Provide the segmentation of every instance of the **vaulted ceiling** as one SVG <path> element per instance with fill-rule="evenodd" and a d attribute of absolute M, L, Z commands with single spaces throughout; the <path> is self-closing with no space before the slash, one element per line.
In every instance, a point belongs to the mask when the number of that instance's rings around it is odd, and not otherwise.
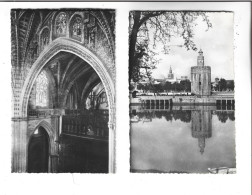
<path fill-rule="evenodd" d="M 45 18 L 47 14 L 45 13 L 47 12 L 36 12 L 32 10 L 13 10 L 11 13 L 11 34 L 12 40 L 11 38 L 12 52 L 12 63 L 16 64 L 20 67 L 23 60 L 24 61 L 30 42 L 37 31 L 42 22 Z"/>
<path fill-rule="evenodd" d="M 45 67 L 45 69 L 50 72 L 53 77 L 57 88 L 61 90 L 63 96 L 67 96 L 67 95 L 73 86 L 76 88 L 81 97 L 85 98 L 92 88 L 96 85 L 101 82 L 101 81 L 98 75 L 92 67 L 86 62 L 82 59 L 75 55 L 71 53 L 65 52 L 61 51 L 63 52 L 60 52 L 56 55 L 49 61 Z"/>

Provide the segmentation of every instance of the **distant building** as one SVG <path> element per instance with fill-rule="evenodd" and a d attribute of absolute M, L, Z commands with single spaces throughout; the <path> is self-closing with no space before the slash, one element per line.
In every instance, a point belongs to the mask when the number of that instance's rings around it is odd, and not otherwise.
<path fill-rule="evenodd" d="M 181 76 L 181 78 L 176 78 L 176 82 L 179 83 L 182 81 L 189 80 L 188 76 Z"/>
<path fill-rule="evenodd" d="M 171 82 L 172 83 L 176 82 L 176 80 L 174 76 L 174 73 L 172 71 L 171 65 L 169 71 L 167 78 L 164 80 L 167 82 Z"/>
<path fill-rule="evenodd" d="M 204 63 L 204 58 L 202 50 L 199 51 L 199 55 L 197 58 L 197 66 L 195 66 L 191 67 L 191 92 L 197 95 L 204 96 L 212 95 L 211 94 L 211 67 L 209 66 L 205 66 Z"/>
<path fill-rule="evenodd" d="M 154 84 L 164 83 L 166 81 L 163 79 L 154 79 Z"/>
<path fill-rule="evenodd" d="M 174 79 L 174 75 L 172 71 L 171 66 L 170 65 L 170 69 L 168 75 L 168 79 Z"/>
<path fill-rule="evenodd" d="M 181 76 L 181 80 L 189 80 L 188 77 L 189 76 Z"/>

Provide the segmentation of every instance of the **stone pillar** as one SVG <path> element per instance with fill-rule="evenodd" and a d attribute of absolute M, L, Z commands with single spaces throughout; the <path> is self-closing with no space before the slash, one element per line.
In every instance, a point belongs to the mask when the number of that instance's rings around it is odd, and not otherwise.
<path fill-rule="evenodd" d="M 60 115 L 59 118 L 59 132 L 58 130 L 59 136 L 60 136 L 62 132 L 62 115 Z"/>
<path fill-rule="evenodd" d="M 55 113 L 56 115 L 55 117 L 56 123 L 55 131 L 56 129 L 55 136 L 55 140 L 53 144 L 50 146 L 52 147 L 50 152 L 49 167 L 49 172 L 53 173 L 57 173 L 58 172 L 59 158 L 59 138 L 62 132 L 62 115 L 64 114 L 64 110 L 60 109 L 58 111 L 57 109 Z"/>
<path fill-rule="evenodd" d="M 56 121 L 54 122 L 51 121 L 51 124 L 55 124 L 53 126 L 54 131 L 52 131 L 52 134 L 50 140 L 50 147 L 49 164 L 49 168 L 48 172 L 52 173 L 56 173 L 58 172 L 59 158 L 59 133 L 60 119 L 60 115 L 55 114 L 57 115 L 53 116 L 52 116 L 51 120 L 54 120 Z M 56 111 L 57 113 L 60 111 Z"/>
<path fill-rule="evenodd" d="M 28 142 L 29 140 L 27 138 L 27 120 L 26 118 L 18 119 L 20 118 L 16 118 L 12 119 L 12 172 L 17 173 L 22 173 L 27 172 L 27 161 L 28 157 L 27 154 Z"/>
<path fill-rule="evenodd" d="M 49 172 L 52 173 L 57 173 L 58 171 L 59 157 L 59 155 L 57 154 L 50 154 L 49 161 Z"/>
<path fill-rule="evenodd" d="M 108 127 L 109 125 L 109 161 L 108 165 L 109 163 L 109 169 L 108 167 L 109 173 L 115 173 L 115 139 L 114 141 L 115 135 L 115 124 L 113 124 L 109 122 Z"/>

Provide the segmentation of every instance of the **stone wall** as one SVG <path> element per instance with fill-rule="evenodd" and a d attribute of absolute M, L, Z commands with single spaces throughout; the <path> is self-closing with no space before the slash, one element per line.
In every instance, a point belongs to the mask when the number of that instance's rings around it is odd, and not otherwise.
<path fill-rule="evenodd" d="M 191 92 L 197 95 L 203 96 L 207 96 L 211 95 L 211 67 L 207 66 L 193 66 L 195 67 L 191 67 Z"/>

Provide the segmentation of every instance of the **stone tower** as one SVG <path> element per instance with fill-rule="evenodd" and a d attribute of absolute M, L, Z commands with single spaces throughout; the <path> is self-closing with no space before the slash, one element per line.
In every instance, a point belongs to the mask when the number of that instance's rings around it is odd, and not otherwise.
<path fill-rule="evenodd" d="M 204 58 L 202 50 L 200 48 L 199 55 L 197 58 L 197 66 L 195 66 L 191 67 L 191 92 L 199 96 L 207 96 L 211 95 L 211 67 L 209 66 L 205 66 L 204 63 Z"/>
<path fill-rule="evenodd" d="M 174 74 L 173 74 L 171 66 L 170 67 L 168 75 L 168 79 L 174 79 Z"/>

